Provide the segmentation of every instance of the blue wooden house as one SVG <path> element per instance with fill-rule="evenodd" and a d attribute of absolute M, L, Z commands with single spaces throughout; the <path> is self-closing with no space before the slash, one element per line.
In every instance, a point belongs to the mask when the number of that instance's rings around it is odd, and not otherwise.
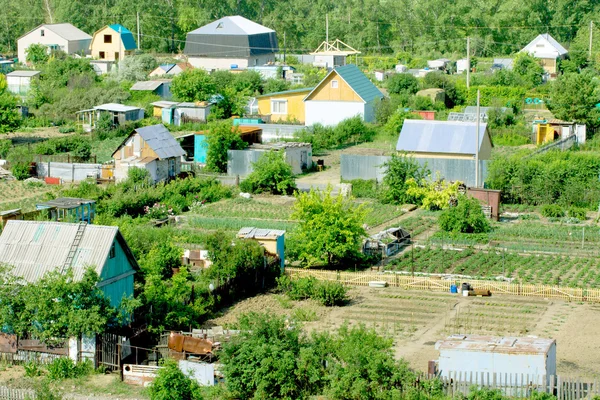
<path fill-rule="evenodd" d="M 134 296 L 134 275 L 139 268 L 136 260 L 118 228 L 113 226 L 88 225 L 87 223 L 62 223 L 58 222 L 9 220 L 6 224 L 0 236 L 0 263 L 13 268 L 11 272 L 25 281 L 32 283 L 36 282 L 49 272 L 54 271 L 65 272 L 72 268 L 75 280 L 81 280 L 87 268 L 92 267 L 100 277 L 99 287 L 114 307 L 118 306 L 124 297 Z"/>

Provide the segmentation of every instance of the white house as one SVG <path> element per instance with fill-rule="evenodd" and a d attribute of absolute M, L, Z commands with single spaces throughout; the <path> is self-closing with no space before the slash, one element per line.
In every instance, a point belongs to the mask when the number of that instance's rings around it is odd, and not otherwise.
<path fill-rule="evenodd" d="M 216 70 L 245 69 L 250 66 L 257 66 L 275 62 L 275 54 L 278 50 L 278 44 L 275 31 L 240 16 L 228 16 L 212 22 L 187 34 L 184 52 L 188 56 L 188 61 L 194 68 L 203 68 L 209 71 Z"/>
<path fill-rule="evenodd" d="M 33 44 L 41 44 L 47 46 L 49 50 L 61 50 L 68 54 L 77 54 L 82 55 L 89 54 L 89 48 L 92 38 L 90 35 L 82 31 L 71 24 L 67 23 L 62 23 L 58 24 L 42 24 L 17 39 L 18 53 L 18 58 L 21 63 L 25 63 L 27 54 L 27 49 Z"/>
<path fill-rule="evenodd" d="M 6 75 L 6 79 L 8 88 L 8 91 L 16 95 L 25 96 L 29 93 L 32 80 L 38 78 L 40 74 L 40 71 L 33 71 L 19 70 L 11 72 Z"/>
<path fill-rule="evenodd" d="M 551 77 L 556 75 L 557 71 L 557 60 L 564 58 L 569 52 L 549 34 L 540 34 L 521 50 L 521 52 L 526 52 L 539 59 L 546 73 L 550 75 Z"/>
<path fill-rule="evenodd" d="M 344 119 L 359 116 L 366 122 L 371 122 L 375 120 L 374 110 L 375 102 L 384 97 L 378 88 L 353 64 L 334 68 L 304 99 L 305 109 L 305 122 L 307 126 L 319 123 L 325 125 L 336 125 Z"/>

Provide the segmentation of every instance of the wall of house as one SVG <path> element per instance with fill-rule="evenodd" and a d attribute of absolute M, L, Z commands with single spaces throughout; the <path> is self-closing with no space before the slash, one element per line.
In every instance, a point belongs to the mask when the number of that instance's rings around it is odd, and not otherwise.
<path fill-rule="evenodd" d="M 126 255 L 120 243 L 116 240 L 114 241 L 115 251 L 115 257 L 111 259 L 108 255 L 100 276 L 101 281 L 98 285 L 114 307 L 119 305 L 123 297 L 133 296 L 134 286 L 134 269 Z"/>
<path fill-rule="evenodd" d="M 155 182 L 159 182 L 168 180 L 169 176 L 168 171 L 168 162 L 167 158 L 162 160 L 154 160 L 156 161 L 152 162 L 156 164 Z"/>
<path fill-rule="evenodd" d="M 550 74 L 556 74 L 557 70 L 557 64 L 556 59 L 550 58 L 540 58 L 539 61 L 543 68 L 545 72 L 549 73 Z"/>
<path fill-rule="evenodd" d="M 315 91 L 310 96 L 307 100 L 322 101 L 335 101 L 358 102 L 364 102 L 349 85 L 335 72 L 333 72 L 323 81 L 319 85 Z M 337 81 L 337 88 L 332 87 L 332 81 Z"/>
<path fill-rule="evenodd" d="M 153 157 L 158 158 L 158 155 L 154 151 L 143 139 L 138 133 L 134 133 L 136 134 L 130 136 L 124 144 L 112 157 L 116 160 L 121 160 L 126 159 L 132 157 L 142 158 L 149 157 Z"/>
<path fill-rule="evenodd" d="M 297 121 L 303 123 L 305 122 L 305 106 L 303 100 L 310 91 L 309 89 L 305 92 L 277 95 L 257 98 L 258 102 L 259 115 L 271 115 L 271 122 L 286 121 Z M 271 100 L 287 100 L 287 114 L 273 114 L 271 108 Z"/>
<path fill-rule="evenodd" d="M 107 26 L 94 34 L 90 47 L 91 47 L 91 54 L 92 58 L 110 61 L 121 60 L 126 56 L 131 54 L 134 52 L 125 50 L 125 46 L 123 44 L 119 33 Z M 104 43 L 104 35 L 112 35 L 112 43 Z M 106 53 L 104 58 L 100 58 L 100 52 Z M 119 57 L 115 57 L 115 53 L 119 53 Z"/>
<path fill-rule="evenodd" d="M 343 120 L 357 115 L 364 119 L 365 109 L 365 103 L 361 101 L 354 102 L 344 101 L 305 101 L 305 125 L 309 126 L 318 123 L 325 125 L 336 125 Z"/>
<path fill-rule="evenodd" d="M 31 44 L 58 45 L 60 50 L 67 52 L 69 51 L 68 46 L 68 41 L 65 39 L 46 28 L 41 26 L 28 34 L 17 41 L 18 51 L 18 58 L 20 62 L 25 63 L 26 59 L 27 50 Z M 41 36 L 42 29 L 44 32 L 44 36 Z"/>
<path fill-rule="evenodd" d="M 85 40 L 69 41 L 68 44 L 68 54 L 73 54 L 86 55 L 90 53 L 90 49 L 91 39 L 87 39 Z"/>
<path fill-rule="evenodd" d="M 194 137 L 194 162 L 206 164 L 207 151 L 208 149 L 208 144 L 204 135 L 200 134 L 196 134 Z"/>
<path fill-rule="evenodd" d="M 259 66 L 275 61 L 275 53 L 270 53 L 268 54 L 263 54 L 254 56 L 247 58 L 225 58 L 203 57 L 192 56 L 188 57 L 188 62 L 195 68 L 202 68 L 209 71 L 214 70 L 231 70 L 233 65 L 237 65 L 237 69 L 245 69 L 250 66 Z"/>
<path fill-rule="evenodd" d="M 305 125 L 296 125 L 274 124 L 258 124 L 244 123 L 239 126 L 249 126 L 256 127 L 262 129 L 262 133 L 261 138 L 263 143 L 267 142 L 278 141 L 282 139 L 294 139 L 296 132 L 302 130 L 307 129 Z"/>

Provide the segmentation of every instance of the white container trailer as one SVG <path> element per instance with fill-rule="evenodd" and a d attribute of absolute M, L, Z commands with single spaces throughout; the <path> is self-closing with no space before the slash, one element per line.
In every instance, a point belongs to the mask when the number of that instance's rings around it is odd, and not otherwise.
<path fill-rule="evenodd" d="M 543 384 L 548 381 L 551 375 L 556 375 L 556 341 L 552 339 L 546 339 L 534 337 L 500 337 L 469 335 L 454 335 L 436 343 L 436 348 L 439 352 L 438 367 L 439 374 L 443 377 L 456 377 L 459 372 L 463 376 L 481 374 L 492 376 L 496 373 L 496 382 L 503 385 L 505 379 L 510 379 L 509 382 L 515 383 L 514 376 L 522 374 L 529 377 L 529 382 L 537 384 Z"/>

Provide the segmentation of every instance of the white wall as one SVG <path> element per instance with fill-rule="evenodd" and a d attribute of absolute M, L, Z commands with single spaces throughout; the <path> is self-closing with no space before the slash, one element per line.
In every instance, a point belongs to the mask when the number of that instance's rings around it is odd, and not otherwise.
<path fill-rule="evenodd" d="M 333 101 L 313 101 L 305 101 L 305 125 L 308 126 L 318 123 L 325 125 L 336 125 L 343 120 L 349 118 L 359 115 L 364 119 L 365 113 L 365 104 L 361 102 Z"/>
<path fill-rule="evenodd" d="M 292 166 L 292 170 L 294 174 L 300 174 L 303 172 L 302 167 L 302 152 L 304 152 L 306 156 L 306 164 L 307 168 L 310 168 L 312 161 L 312 151 L 311 147 L 308 146 L 304 147 L 294 147 L 285 149 L 285 157 L 288 164 Z"/>
<path fill-rule="evenodd" d="M 54 162 L 49 163 L 45 162 L 37 163 L 37 174 L 39 178 L 50 177 L 60 178 L 65 182 L 76 182 L 85 180 L 89 176 L 99 177 L 101 170 L 101 164 L 66 163 Z"/>
<path fill-rule="evenodd" d="M 224 58 L 198 57 L 192 56 L 188 57 L 188 61 L 193 67 L 205 69 L 209 71 L 214 70 L 231 70 L 231 65 L 236 64 L 238 69 L 245 69 L 251 66 L 258 66 L 266 64 L 271 61 L 275 61 L 275 57 L 274 53 L 270 53 L 246 58 Z"/>
<path fill-rule="evenodd" d="M 26 59 L 26 51 L 29 46 L 33 44 L 55 45 L 59 45 L 61 50 L 67 52 L 68 41 L 48 29 L 41 26 L 36 29 L 27 35 L 21 38 L 17 41 L 18 49 L 18 58 L 20 62 L 25 63 Z M 44 36 L 41 36 L 41 31 L 44 30 Z"/>

